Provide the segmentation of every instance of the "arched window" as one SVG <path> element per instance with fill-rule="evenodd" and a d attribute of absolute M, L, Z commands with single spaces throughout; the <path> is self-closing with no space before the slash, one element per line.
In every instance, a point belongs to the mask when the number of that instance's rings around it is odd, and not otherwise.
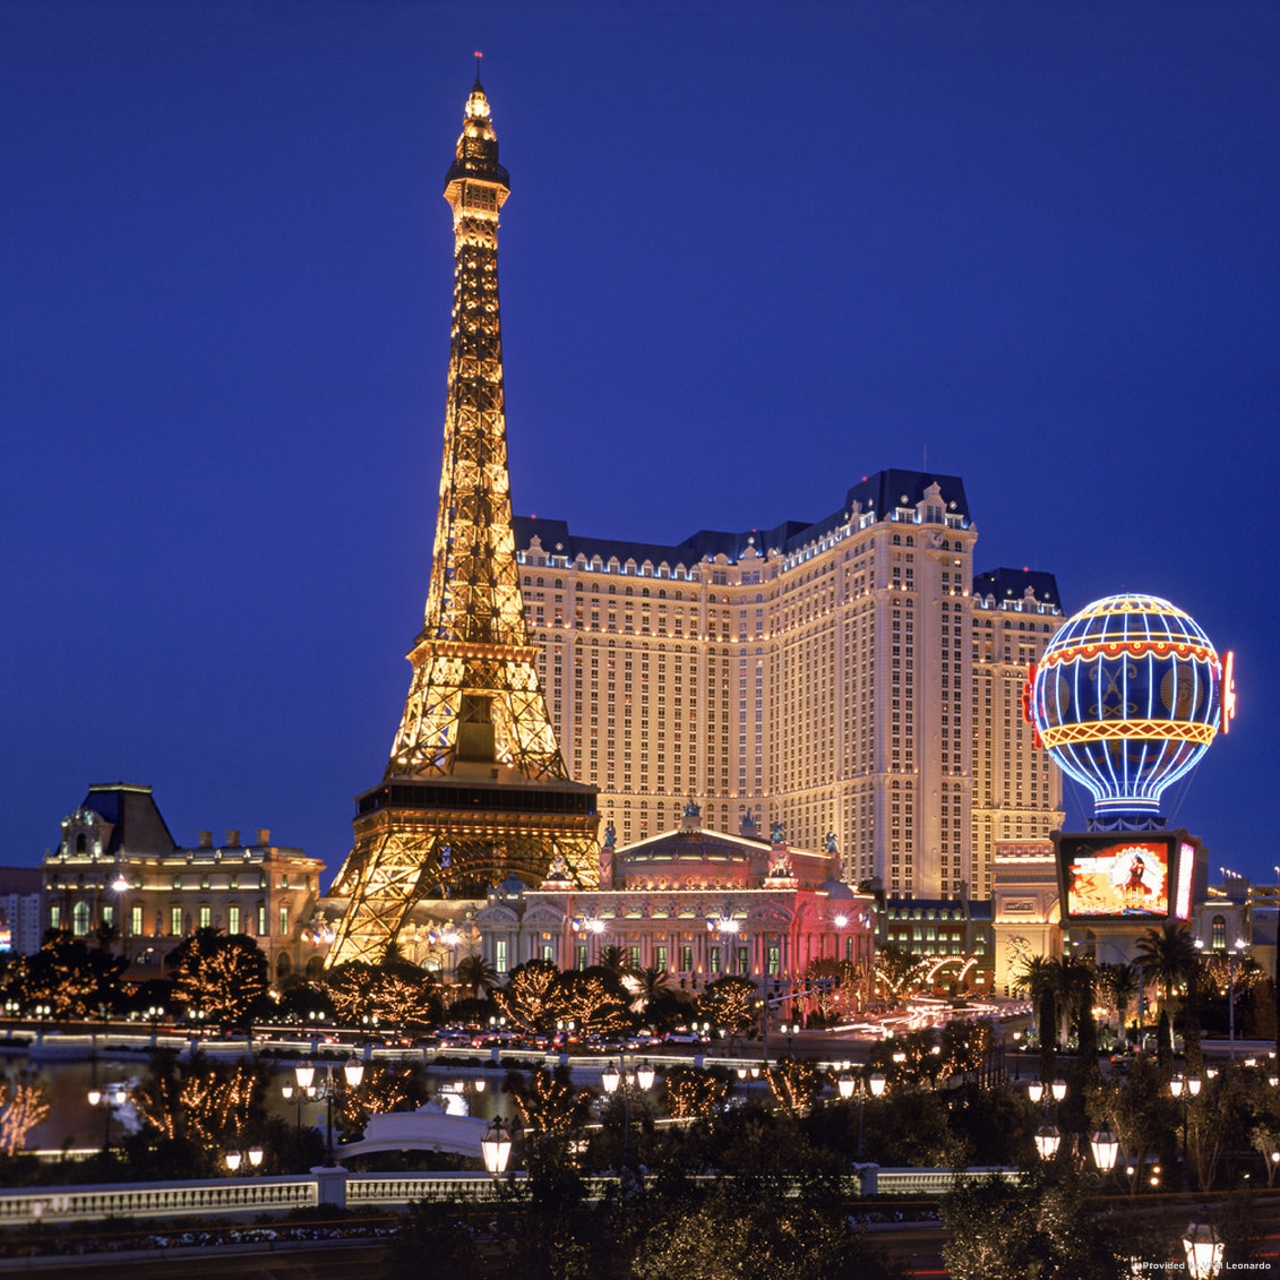
<path fill-rule="evenodd" d="M 90 913 L 90 907 L 88 902 L 81 900 L 74 903 L 72 911 L 73 934 L 78 937 L 84 937 L 89 933 Z"/>
<path fill-rule="evenodd" d="M 1211 947 L 1215 950 L 1226 950 L 1226 918 L 1221 915 L 1214 915 L 1211 924 Z"/>

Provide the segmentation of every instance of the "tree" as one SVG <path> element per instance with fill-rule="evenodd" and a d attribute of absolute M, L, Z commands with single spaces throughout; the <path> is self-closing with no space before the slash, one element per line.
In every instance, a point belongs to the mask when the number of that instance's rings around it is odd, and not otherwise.
<path fill-rule="evenodd" d="M 335 1116 L 340 1133 L 344 1141 L 354 1141 L 363 1133 L 371 1115 L 416 1110 L 428 1100 L 430 1091 L 422 1066 L 416 1063 L 405 1067 L 388 1066 L 383 1070 L 367 1071 L 359 1087 L 344 1089 Z"/>
<path fill-rule="evenodd" d="M 531 960 L 511 971 L 506 985 L 493 992 L 493 998 L 506 1017 L 515 1025 L 529 1031 L 547 1032 L 554 1028 L 560 972 L 552 962 L 540 960 Z"/>
<path fill-rule="evenodd" d="M 221 1172 L 221 1154 L 226 1147 L 249 1137 L 264 1125 L 268 1068 L 243 1062 L 229 1063 L 215 1062 L 200 1054 L 180 1058 L 170 1051 L 154 1055 L 151 1074 L 133 1094 L 134 1106 L 145 1127 L 135 1146 L 151 1147 L 164 1167 L 188 1170 L 187 1176 Z"/>
<path fill-rule="evenodd" d="M 1054 1079 L 1056 1072 L 1056 1043 L 1058 1032 L 1058 1015 L 1057 1006 L 1058 972 L 1052 959 L 1038 955 L 1025 961 L 1022 972 L 1015 976 L 1014 989 L 1026 993 L 1032 1003 L 1034 1021 L 1040 1037 L 1040 1078 L 1047 1083 Z"/>
<path fill-rule="evenodd" d="M 1162 1007 L 1170 1009 L 1168 1043 L 1159 1046 L 1162 1053 L 1172 1054 L 1172 1005 L 1174 996 L 1196 977 L 1198 965 L 1197 955 L 1188 927 L 1181 922 L 1168 921 L 1158 930 L 1152 927 L 1139 941 L 1134 954 L 1147 978 L 1156 982 L 1160 990 Z"/>
<path fill-rule="evenodd" d="M 492 993 L 499 985 L 499 978 L 497 972 L 489 962 L 480 954 L 464 956 L 456 966 L 456 982 L 465 989 L 469 990 L 474 998 L 479 999 L 483 993 Z"/>
<path fill-rule="evenodd" d="M 216 927 L 200 928 L 179 944 L 170 957 L 174 984 L 173 997 L 178 1007 L 220 1026 L 242 1026 L 250 1023 L 255 1009 L 266 995 L 268 984 L 268 967 L 266 958 L 254 939 L 241 934 L 226 936 Z"/>
<path fill-rule="evenodd" d="M 729 976 L 708 984 L 698 1000 L 698 1016 L 727 1031 L 735 1037 L 755 1027 L 758 1015 L 759 998 L 755 984 L 745 977 Z"/>
<path fill-rule="evenodd" d="M 539 1141 L 549 1138 L 563 1138 L 584 1123 L 590 1107 L 592 1096 L 590 1090 L 574 1088 L 568 1067 L 558 1066 L 553 1073 L 541 1068 L 527 1078 L 519 1073 L 510 1072 L 502 1089 L 513 1096 L 524 1130 L 536 1136 Z"/>
<path fill-rule="evenodd" d="M 630 971 L 627 953 L 623 947 L 616 945 L 608 945 L 601 949 L 599 960 L 599 966 L 619 976 Z"/>
<path fill-rule="evenodd" d="M 616 975 L 605 969 L 595 968 L 585 971 L 571 971 L 559 974 L 551 992 L 552 1003 L 557 1017 L 562 1020 L 572 1020 L 583 1034 L 605 1035 L 620 1031 L 629 1026 L 632 1020 L 624 992 Z"/>
<path fill-rule="evenodd" d="M 1127 1043 L 1127 1016 L 1129 1007 L 1139 993 L 1139 976 L 1135 965 L 1125 962 L 1099 965 L 1098 970 L 1098 984 L 1117 1016 L 1118 1032 L 1122 1045 Z"/>
<path fill-rule="evenodd" d="M 0 1151 L 9 1158 L 24 1147 L 29 1132 L 48 1118 L 51 1108 L 48 1092 L 34 1072 L 25 1071 L 12 1078 L 0 1078 Z"/>
<path fill-rule="evenodd" d="M 630 1007 L 632 1012 L 643 1015 L 669 991 L 669 975 L 667 970 L 649 966 L 637 972 L 623 975 L 623 985 L 630 999 Z"/>
<path fill-rule="evenodd" d="M 665 1103 L 668 1113 L 675 1119 L 709 1119 L 722 1108 L 728 1095 L 728 1085 L 725 1079 L 704 1068 L 679 1066 L 668 1070 L 665 1079 Z"/>
<path fill-rule="evenodd" d="M 727 1179 L 718 1183 L 708 1194 L 678 1200 L 656 1228 L 649 1231 L 640 1244 L 631 1273 L 642 1280 L 664 1280 L 672 1276 L 742 1277 L 746 1280 L 807 1280 L 820 1276 L 858 1276 L 862 1280 L 887 1280 L 900 1272 L 888 1265 L 844 1215 L 833 1215 L 826 1204 L 780 1196 L 749 1196 Z"/>
<path fill-rule="evenodd" d="M 104 1004 L 114 1006 L 120 997 L 120 977 L 127 966 L 125 959 L 98 948 L 90 948 L 83 938 L 76 938 L 64 930 L 50 930 L 45 935 L 40 948 L 34 955 L 22 957 L 15 961 L 10 982 L 20 993 L 25 1005 L 42 1004 L 50 1006 L 54 1017 L 60 1019 L 82 1019 L 97 1011 Z"/>
<path fill-rule="evenodd" d="M 776 1066 L 768 1068 L 766 1074 L 770 1089 L 775 1099 L 786 1114 L 797 1117 L 807 1114 L 823 1086 L 822 1074 L 812 1061 L 805 1059 L 782 1058 Z"/>

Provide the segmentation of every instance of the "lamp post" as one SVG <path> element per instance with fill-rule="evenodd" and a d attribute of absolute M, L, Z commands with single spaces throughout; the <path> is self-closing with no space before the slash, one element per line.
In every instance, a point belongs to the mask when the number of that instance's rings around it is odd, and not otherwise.
<path fill-rule="evenodd" d="M 858 1159 L 863 1159 L 865 1155 L 864 1130 L 864 1112 L 867 1087 L 875 1098 L 879 1098 L 884 1094 L 887 1082 L 885 1076 L 879 1072 L 874 1072 L 865 1080 L 863 1089 L 859 1093 Z"/>
<path fill-rule="evenodd" d="M 1210 1222 L 1194 1221 L 1188 1225 L 1182 1241 L 1187 1263 L 1187 1271 L 1192 1280 L 1216 1280 L 1222 1269 L 1224 1246 L 1215 1226 Z"/>
<path fill-rule="evenodd" d="M 621 1090 L 624 1103 L 624 1163 L 629 1155 L 629 1143 L 631 1124 L 631 1097 L 633 1090 L 637 1089 L 641 1092 L 646 1092 L 653 1085 L 656 1073 L 651 1064 L 646 1060 L 637 1067 L 634 1072 L 628 1071 L 624 1059 L 624 1068 L 622 1072 L 611 1062 L 604 1070 L 601 1077 L 602 1085 L 609 1096 Z"/>
<path fill-rule="evenodd" d="M 110 1128 L 112 1112 L 126 1103 L 128 1095 L 124 1088 L 117 1086 L 105 1090 L 94 1087 L 89 1090 L 87 1095 L 90 1106 L 96 1108 L 101 1107 L 104 1114 L 104 1136 L 102 1150 L 104 1157 L 110 1153 Z"/>
<path fill-rule="evenodd" d="M 264 1158 L 264 1152 L 262 1147 L 256 1144 L 243 1152 L 238 1149 L 229 1150 L 225 1153 L 224 1160 L 229 1173 L 234 1176 L 238 1172 L 246 1159 L 251 1170 L 257 1170 L 261 1165 Z"/>
<path fill-rule="evenodd" d="M 1105 1124 L 1094 1134 L 1090 1142 L 1091 1151 L 1098 1170 L 1102 1173 L 1110 1175 L 1115 1167 L 1119 1152 L 1119 1140 L 1109 1126 Z"/>
<path fill-rule="evenodd" d="M 1190 1175 L 1188 1159 L 1188 1103 L 1190 1098 L 1197 1096 L 1203 1084 L 1198 1076 L 1184 1077 L 1177 1073 L 1170 1081 L 1170 1089 L 1172 1097 L 1181 1101 L 1182 1113 L 1182 1157 L 1184 1174 L 1188 1187 L 1190 1184 Z"/>
<path fill-rule="evenodd" d="M 1237 939 L 1232 952 L 1228 955 L 1229 975 L 1229 1047 L 1230 1057 L 1233 1062 L 1236 1056 L 1235 1035 L 1235 1019 L 1234 1015 L 1235 1005 L 1235 980 L 1236 966 L 1248 944 L 1242 939 Z"/>
<path fill-rule="evenodd" d="M 327 1063 L 324 1081 L 318 1086 L 313 1083 L 315 1076 L 315 1067 L 310 1064 L 298 1064 L 295 1068 L 295 1076 L 299 1093 L 299 1118 L 302 1094 L 312 1099 L 323 1100 L 326 1104 L 326 1142 L 325 1167 L 332 1167 L 336 1164 L 333 1140 L 333 1105 L 341 1090 L 333 1071 L 333 1063 Z M 357 1089 L 363 1079 L 364 1063 L 356 1058 L 350 1058 L 343 1064 L 342 1075 L 345 1089 Z"/>
<path fill-rule="evenodd" d="M 1040 1158 L 1046 1161 L 1052 1159 L 1058 1151 L 1061 1141 L 1061 1135 L 1056 1125 L 1049 1123 L 1044 1123 L 1037 1130 L 1034 1140 Z"/>
<path fill-rule="evenodd" d="M 512 1147 L 511 1137 L 501 1117 L 495 1117 L 481 1141 L 482 1155 L 486 1169 L 495 1181 L 506 1171 Z"/>

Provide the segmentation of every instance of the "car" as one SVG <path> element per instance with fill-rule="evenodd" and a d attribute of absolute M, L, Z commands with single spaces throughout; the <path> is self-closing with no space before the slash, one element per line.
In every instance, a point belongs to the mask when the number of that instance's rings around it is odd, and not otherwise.
<path fill-rule="evenodd" d="M 696 1032 L 676 1030 L 668 1032 L 663 1037 L 664 1043 L 671 1044 L 700 1045 L 702 1043 L 701 1036 Z"/>

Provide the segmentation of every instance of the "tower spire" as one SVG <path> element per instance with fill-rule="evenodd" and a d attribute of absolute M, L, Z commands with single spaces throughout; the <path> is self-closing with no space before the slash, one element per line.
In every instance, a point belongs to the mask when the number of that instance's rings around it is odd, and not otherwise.
<path fill-rule="evenodd" d="M 352 901 L 327 963 L 380 959 L 412 902 L 432 891 L 474 893 L 513 874 L 538 884 L 558 853 L 582 884 L 595 883 L 595 789 L 570 782 L 546 708 L 523 610 L 510 500 L 497 265 L 498 215 L 510 192 L 477 63 L 477 80 L 466 102 L 463 125 L 443 193 L 453 212 L 455 263 L 451 339 L 437 523 L 423 629 L 408 656 L 414 674 L 381 786 L 359 797 L 355 845 L 332 891 Z"/>

